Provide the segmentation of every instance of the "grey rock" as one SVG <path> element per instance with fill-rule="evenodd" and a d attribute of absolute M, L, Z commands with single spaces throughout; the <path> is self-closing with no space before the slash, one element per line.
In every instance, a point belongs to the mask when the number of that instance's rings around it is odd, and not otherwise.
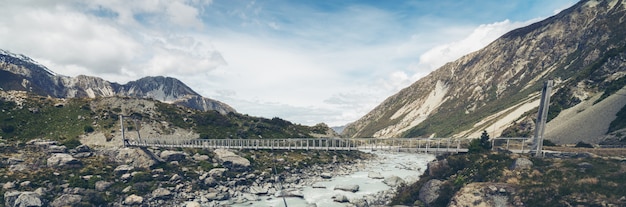
<path fill-rule="evenodd" d="M 127 205 L 135 205 L 142 204 L 144 200 L 144 198 L 140 196 L 133 194 L 125 198 L 123 203 Z"/>
<path fill-rule="evenodd" d="M 332 174 L 330 173 L 322 173 L 321 172 L 320 177 L 324 179 L 328 179 L 332 178 Z"/>
<path fill-rule="evenodd" d="M 520 157 L 521 158 L 517 158 L 514 162 L 509 168 L 511 170 L 522 170 L 531 169 L 533 165 L 533 162 L 530 160 L 526 158 Z"/>
<path fill-rule="evenodd" d="M 19 164 L 24 162 L 24 159 L 11 157 L 7 159 L 7 163 L 8 165 L 12 165 Z"/>
<path fill-rule="evenodd" d="M 419 198 L 424 204 L 429 205 L 433 202 L 439 197 L 441 185 L 443 184 L 443 181 L 437 180 L 438 179 L 433 179 L 428 181 L 420 188 L 419 193 Z"/>
<path fill-rule="evenodd" d="M 401 178 L 397 176 L 391 176 L 389 177 L 384 179 L 383 182 L 384 183 L 389 186 L 392 187 L 397 187 L 406 184 L 406 182 Z"/>
<path fill-rule="evenodd" d="M 102 192 L 109 188 L 113 183 L 112 182 L 104 181 L 97 181 L 95 184 L 95 189 L 100 192 Z"/>
<path fill-rule="evenodd" d="M 67 147 L 65 146 L 52 145 L 48 147 L 48 152 L 51 153 L 66 153 L 67 151 Z"/>
<path fill-rule="evenodd" d="M 53 201 L 50 205 L 53 207 L 60 207 L 73 206 L 81 202 L 82 198 L 82 196 L 81 195 L 71 194 L 64 194 L 53 200 L 55 201 Z"/>
<path fill-rule="evenodd" d="M 157 159 L 156 161 L 151 155 L 144 151 L 138 148 L 122 148 L 118 150 L 117 149 L 115 157 L 115 162 L 122 164 L 126 164 L 132 166 L 136 168 L 149 169 L 157 163 Z"/>
<path fill-rule="evenodd" d="M 209 187 L 213 187 L 217 185 L 218 184 L 216 180 L 212 177 L 206 177 L 203 181 L 204 184 Z"/>
<path fill-rule="evenodd" d="M 375 179 L 384 179 L 384 178 L 381 174 L 380 172 L 375 172 L 371 171 L 369 172 L 368 173 L 368 178 Z"/>
<path fill-rule="evenodd" d="M 201 207 L 201 204 L 195 201 L 188 201 L 184 203 L 184 207 Z"/>
<path fill-rule="evenodd" d="M 9 190 L 15 188 L 16 186 L 15 182 L 10 181 L 3 184 L 3 189 L 5 190 Z"/>
<path fill-rule="evenodd" d="M 178 161 L 182 161 L 186 159 L 187 155 L 186 153 L 177 151 L 171 151 L 167 150 L 162 152 L 161 151 L 160 157 L 167 162 Z"/>
<path fill-rule="evenodd" d="M 224 173 L 225 172 L 229 170 L 225 168 L 213 168 L 215 169 L 211 169 L 208 174 L 211 177 L 217 178 L 218 177 L 222 177 Z"/>
<path fill-rule="evenodd" d="M 334 190 L 339 190 L 351 192 L 357 192 L 359 189 L 359 185 L 339 185 L 334 187 Z"/>
<path fill-rule="evenodd" d="M 166 199 L 172 197 L 173 195 L 171 191 L 167 189 L 163 188 L 157 188 L 152 192 L 152 196 L 156 199 Z"/>
<path fill-rule="evenodd" d="M 249 188 L 249 192 L 252 194 L 257 195 L 263 195 L 268 194 L 268 189 L 257 186 L 252 186 Z"/>
<path fill-rule="evenodd" d="M 241 157 L 230 151 L 225 149 L 217 149 L 213 151 L 216 155 L 216 157 L 221 164 L 223 166 L 231 170 L 236 171 L 243 171 L 247 170 L 250 166 L 250 161 L 245 158 Z"/>
<path fill-rule="evenodd" d="M 43 206 L 43 203 L 40 197 L 40 195 L 34 192 L 6 192 L 4 195 L 5 202 L 5 206 L 12 207 L 38 207 Z"/>
<path fill-rule="evenodd" d="M 292 197 L 303 198 L 304 196 L 303 192 L 299 190 L 295 189 L 284 189 L 286 190 L 278 191 L 275 193 L 275 197 Z"/>
<path fill-rule="evenodd" d="M 91 152 L 91 148 L 89 146 L 85 145 L 80 145 L 74 148 L 74 149 L 76 153 L 78 153 Z"/>
<path fill-rule="evenodd" d="M 333 196 L 333 201 L 335 202 L 344 203 L 349 202 L 349 199 L 344 195 L 337 195 Z"/>
<path fill-rule="evenodd" d="M 129 165 L 120 165 L 116 167 L 113 172 L 117 175 L 120 175 L 128 173 L 133 170 L 134 170 L 134 167 Z"/>
<path fill-rule="evenodd" d="M 208 155 L 201 155 L 196 153 L 192 158 L 196 161 L 206 161 L 210 158 L 209 157 Z"/>
<path fill-rule="evenodd" d="M 82 165 L 82 162 L 68 154 L 64 153 L 56 153 L 51 155 L 51 157 L 47 159 L 47 166 L 50 167 L 78 167 Z"/>

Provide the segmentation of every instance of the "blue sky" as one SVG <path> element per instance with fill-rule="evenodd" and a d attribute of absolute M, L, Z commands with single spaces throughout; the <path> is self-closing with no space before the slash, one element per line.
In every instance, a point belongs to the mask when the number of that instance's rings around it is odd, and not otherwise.
<path fill-rule="evenodd" d="M 241 113 L 269 118 L 278 117 L 297 123 L 308 125 L 324 122 L 332 126 L 341 125 L 357 120 L 385 99 L 447 62 L 483 47 L 508 31 L 548 17 L 574 4 L 572 0 L 512 0 L 506 1 L 484 0 L 346 1 L 296 1 L 274 0 L 262 1 L 200 0 L 94 0 L 88 1 L 60 0 L 44 1 L 28 0 L 20 1 L 0 0 L 3 5 L 0 9 L 0 48 L 29 56 L 60 74 L 74 76 L 82 74 L 102 77 L 107 80 L 123 83 L 146 76 L 171 76 L 181 80 L 203 95 L 229 104 Z"/>

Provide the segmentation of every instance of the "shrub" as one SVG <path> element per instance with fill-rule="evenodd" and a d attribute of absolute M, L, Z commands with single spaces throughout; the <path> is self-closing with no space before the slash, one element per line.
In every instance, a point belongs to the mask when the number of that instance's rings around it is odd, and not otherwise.
<path fill-rule="evenodd" d="M 557 146 L 555 143 L 549 140 L 545 140 L 544 138 L 543 142 L 543 146 Z"/>
<path fill-rule="evenodd" d="M 93 127 L 90 125 L 85 125 L 84 128 L 84 132 L 86 133 L 90 133 L 95 131 Z"/>
<path fill-rule="evenodd" d="M 574 146 L 577 148 L 594 148 L 592 144 L 591 146 L 591 144 L 580 141 L 581 142 L 579 142 Z"/>
<path fill-rule="evenodd" d="M 78 139 L 74 138 L 70 139 L 68 139 L 62 142 L 62 146 L 63 145 L 70 149 L 76 148 L 78 146 L 82 145 L 82 144 Z"/>
<path fill-rule="evenodd" d="M 15 127 L 11 125 L 3 125 L 1 128 L 2 132 L 6 133 L 9 134 L 7 133 L 12 133 L 15 129 Z"/>
<path fill-rule="evenodd" d="M 487 151 L 491 149 L 492 148 L 491 144 L 489 140 L 490 138 L 485 129 L 482 134 L 480 139 L 475 139 L 470 142 L 470 146 L 468 147 L 469 153 L 479 153 Z"/>

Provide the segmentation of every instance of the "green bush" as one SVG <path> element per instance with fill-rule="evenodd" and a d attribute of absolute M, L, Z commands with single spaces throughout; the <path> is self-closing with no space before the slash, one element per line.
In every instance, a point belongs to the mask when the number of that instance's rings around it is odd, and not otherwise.
<path fill-rule="evenodd" d="M 84 128 L 84 132 L 86 133 L 90 133 L 95 131 L 93 127 L 90 125 L 85 125 Z"/>
<path fill-rule="evenodd" d="M 543 142 L 543 146 L 557 146 L 555 143 L 549 140 L 545 140 L 544 138 Z"/>
<path fill-rule="evenodd" d="M 591 144 L 580 141 L 581 142 L 579 142 L 574 146 L 577 148 L 594 148 L 592 144 L 591 146 Z"/>
<path fill-rule="evenodd" d="M 62 142 L 62 146 L 63 145 L 70 149 L 76 148 L 78 146 L 82 145 L 82 144 L 78 139 L 74 138 L 70 139 L 68 139 Z"/>

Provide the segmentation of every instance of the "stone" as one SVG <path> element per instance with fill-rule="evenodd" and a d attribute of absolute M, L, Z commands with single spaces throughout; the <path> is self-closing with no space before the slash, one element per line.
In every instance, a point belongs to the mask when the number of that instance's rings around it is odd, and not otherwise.
<path fill-rule="evenodd" d="M 201 204 L 197 202 L 193 201 L 189 201 L 184 203 L 184 207 L 201 207 Z"/>
<path fill-rule="evenodd" d="M 217 185 L 218 184 L 216 180 L 214 179 L 216 178 L 210 177 L 206 177 L 203 181 L 204 184 L 209 187 L 213 187 Z"/>
<path fill-rule="evenodd" d="M 53 200 L 55 201 L 53 201 L 50 205 L 50 206 L 55 207 L 60 207 L 73 206 L 81 202 L 82 201 L 82 197 L 81 195 L 71 194 L 64 194 Z"/>
<path fill-rule="evenodd" d="M 209 176 L 214 178 L 221 177 L 223 176 L 224 172 L 228 171 L 228 169 L 224 168 L 213 168 L 215 169 L 211 169 L 208 174 Z"/>
<path fill-rule="evenodd" d="M 513 204 L 514 200 L 507 193 L 510 191 L 507 189 L 513 190 L 514 188 L 508 184 L 504 183 L 488 183 L 476 182 L 474 183 L 470 183 L 464 186 L 456 192 L 454 196 L 451 198 L 449 206 L 451 207 L 480 206 L 517 206 Z"/>
<path fill-rule="evenodd" d="M 74 149 L 76 153 L 78 153 L 91 152 L 91 148 L 89 146 L 85 145 L 80 145 L 74 148 Z"/>
<path fill-rule="evenodd" d="M 257 186 L 252 186 L 249 188 L 249 192 L 252 194 L 257 195 L 263 195 L 268 194 L 268 189 Z"/>
<path fill-rule="evenodd" d="M 113 183 L 112 182 L 104 181 L 97 181 L 95 184 L 95 189 L 100 192 L 102 192 L 109 188 Z"/>
<path fill-rule="evenodd" d="M 182 161 L 186 159 L 187 155 L 186 153 L 178 151 L 173 151 L 167 150 L 162 152 L 161 151 L 160 157 L 167 162 L 178 161 Z"/>
<path fill-rule="evenodd" d="M 15 188 L 16 186 L 15 182 L 10 181 L 3 184 L 3 189 L 5 190 L 9 190 Z"/>
<path fill-rule="evenodd" d="M 197 153 L 192 157 L 195 161 L 205 161 L 209 160 L 209 156 L 207 155 L 201 155 Z"/>
<path fill-rule="evenodd" d="M 83 164 L 82 163 L 81 161 L 73 157 L 69 154 L 63 153 L 56 153 L 51 155 L 51 157 L 47 159 L 47 166 L 50 167 L 79 167 Z"/>
<path fill-rule="evenodd" d="M 20 187 L 26 187 L 30 186 L 31 182 L 32 181 L 24 181 L 20 183 Z"/>
<path fill-rule="evenodd" d="M 24 162 L 24 159 L 11 157 L 7 159 L 7 163 L 8 165 L 12 165 L 19 164 Z"/>
<path fill-rule="evenodd" d="M 230 151 L 226 149 L 215 149 L 214 152 L 218 161 L 221 162 L 221 165 L 231 170 L 236 171 L 243 171 L 247 170 L 250 166 L 250 161 L 245 158 L 241 157 Z"/>
<path fill-rule="evenodd" d="M 328 179 L 332 178 L 332 174 L 330 173 L 322 173 L 321 172 L 320 177 L 324 179 Z"/>
<path fill-rule="evenodd" d="M 334 187 L 334 190 L 339 190 L 351 192 L 357 192 L 359 189 L 359 185 L 338 185 Z"/>
<path fill-rule="evenodd" d="M 441 181 L 436 179 L 432 179 L 428 181 L 420 188 L 419 193 L 419 198 L 422 202 L 428 206 L 432 203 L 439 197 L 441 185 L 443 184 L 443 181 Z"/>
<path fill-rule="evenodd" d="M 384 179 L 383 182 L 384 183 L 389 186 L 392 187 L 397 187 L 406 184 L 406 182 L 401 178 L 397 176 L 391 176 L 389 177 Z"/>
<path fill-rule="evenodd" d="M 48 152 L 51 153 L 66 153 L 67 151 L 67 147 L 65 146 L 52 145 L 48 147 Z"/>
<path fill-rule="evenodd" d="M 368 173 L 368 178 L 375 179 L 384 179 L 384 178 L 381 174 L 380 172 L 375 172 L 371 171 L 369 172 Z"/>
<path fill-rule="evenodd" d="M 427 169 L 428 175 L 439 175 L 451 168 L 450 167 L 446 158 L 441 160 L 433 161 L 428 163 L 427 165 Z"/>
<path fill-rule="evenodd" d="M 133 170 L 134 170 L 134 167 L 129 165 L 120 165 L 116 167 L 113 172 L 117 175 L 120 175 L 128 173 Z"/>
<path fill-rule="evenodd" d="M 326 188 L 326 186 L 322 185 L 324 184 L 318 183 L 314 183 L 312 186 L 312 188 Z"/>
<path fill-rule="evenodd" d="M 138 205 L 143 203 L 144 198 L 140 196 L 133 194 L 125 198 L 123 203 L 126 205 Z"/>
<path fill-rule="evenodd" d="M 278 191 L 276 192 L 274 196 L 277 197 L 292 197 L 303 198 L 304 196 L 303 192 L 299 190 L 295 189 L 284 189 L 286 190 Z"/>
<path fill-rule="evenodd" d="M 40 195 L 34 192 L 7 192 L 4 194 L 5 206 L 12 207 L 38 207 L 43 206 L 43 203 L 40 197 Z"/>
<path fill-rule="evenodd" d="M 117 149 L 115 157 L 115 162 L 122 164 L 126 164 L 132 166 L 136 168 L 149 169 L 153 166 L 157 164 L 157 160 L 154 159 L 151 155 L 139 148 L 122 148 L 118 150 Z"/>
<path fill-rule="evenodd" d="M 172 193 L 171 191 L 164 188 L 157 188 L 152 192 L 152 196 L 156 199 L 166 199 L 172 197 Z"/>
<path fill-rule="evenodd" d="M 511 170 L 524 170 L 531 169 L 533 165 L 533 162 L 530 160 L 526 158 L 520 157 L 521 158 L 517 158 L 509 168 Z"/>
<path fill-rule="evenodd" d="M 349 199 L 344 195 L 337 195 L 333 196 L 333 201 L 335 202 L 344 203 L 349 202 Z"/>

